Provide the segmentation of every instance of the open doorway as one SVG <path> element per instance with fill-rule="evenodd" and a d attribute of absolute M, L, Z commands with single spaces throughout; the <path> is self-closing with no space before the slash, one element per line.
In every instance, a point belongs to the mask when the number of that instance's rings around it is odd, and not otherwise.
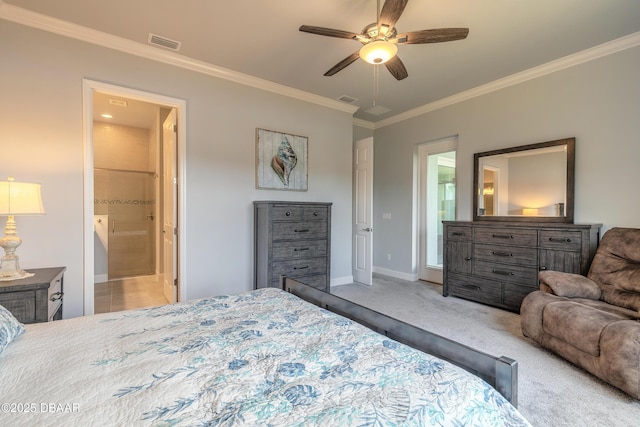
<path fill-rule="evenodd" d="M 178 176 L 179 171 L 184 172 L 183 149 L 184 133 L 176 123 L 185 116 L 184 101 L 85 80 L 84 106 L 85 134 L 85 314 L 115 311 L 165 304 L 183 299 L 185 292 L 179 269 L 183 248 L 178 226 L 184 206 L 179 197 L 184 191 L 184 184 Z"/>

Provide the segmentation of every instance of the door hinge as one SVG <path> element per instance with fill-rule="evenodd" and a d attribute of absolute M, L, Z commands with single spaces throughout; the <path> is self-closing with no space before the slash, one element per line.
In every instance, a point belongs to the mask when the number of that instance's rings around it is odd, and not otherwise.
<path fill-rule="evenodd" d="M 178 128 L 177 124 L 174 124 L 173 127 L 173 132 L 177 132 Z"/>
<path fill-rule="evenodd" d="M 176 287 L 177 289 L 178 285 L 178 279 L 174 279 L 174 287 Z"/>
<path fill-rule="evenodd" d="M 174 235 L 178 236 L 176 235 L 178 235 L 178 231 L 177 227 L 174 227 Z"/>

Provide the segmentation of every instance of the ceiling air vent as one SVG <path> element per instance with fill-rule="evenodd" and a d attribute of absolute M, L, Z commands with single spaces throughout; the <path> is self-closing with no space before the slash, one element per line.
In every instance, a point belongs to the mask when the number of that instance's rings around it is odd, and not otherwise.
<path fill-rule="evenodd" d="M 149 33 L 148 43 L 150 44 L 168 49 L 172 50 L 177 51 L 181 48 L 181 42 L 175 41 L 155 34 Z"/>
<path fill-rule="evenodd" d="M 357 101 L 358 99 L 345 95 L 343 95 L 336 99 L 339 101 L 351 104 Z"/>

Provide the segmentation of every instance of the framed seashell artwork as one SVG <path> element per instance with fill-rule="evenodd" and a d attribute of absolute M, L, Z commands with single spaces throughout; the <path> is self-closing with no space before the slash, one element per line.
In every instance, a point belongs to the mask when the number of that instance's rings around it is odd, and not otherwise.
<path fill-rule="evenodd" d="M 306 137 L 258 128 L 256 128 L 256 189 L 270 189 L 300 191 L 308 191 L 308 138 Z"/>

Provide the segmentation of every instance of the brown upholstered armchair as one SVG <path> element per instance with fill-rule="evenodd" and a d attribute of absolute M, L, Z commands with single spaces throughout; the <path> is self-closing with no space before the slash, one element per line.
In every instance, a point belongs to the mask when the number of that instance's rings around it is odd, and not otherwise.
<path fill-rule="evenodd" d="M 604 233 L 587 276 L 550 271 L 539 271 L 540 290 L 529 294 L 523 301 L 521 307 L 521 325 L 523 334 L 603 380 L 625 391 L 640 400 L 640 229 L 624 228 L 613 228 Z"/>

